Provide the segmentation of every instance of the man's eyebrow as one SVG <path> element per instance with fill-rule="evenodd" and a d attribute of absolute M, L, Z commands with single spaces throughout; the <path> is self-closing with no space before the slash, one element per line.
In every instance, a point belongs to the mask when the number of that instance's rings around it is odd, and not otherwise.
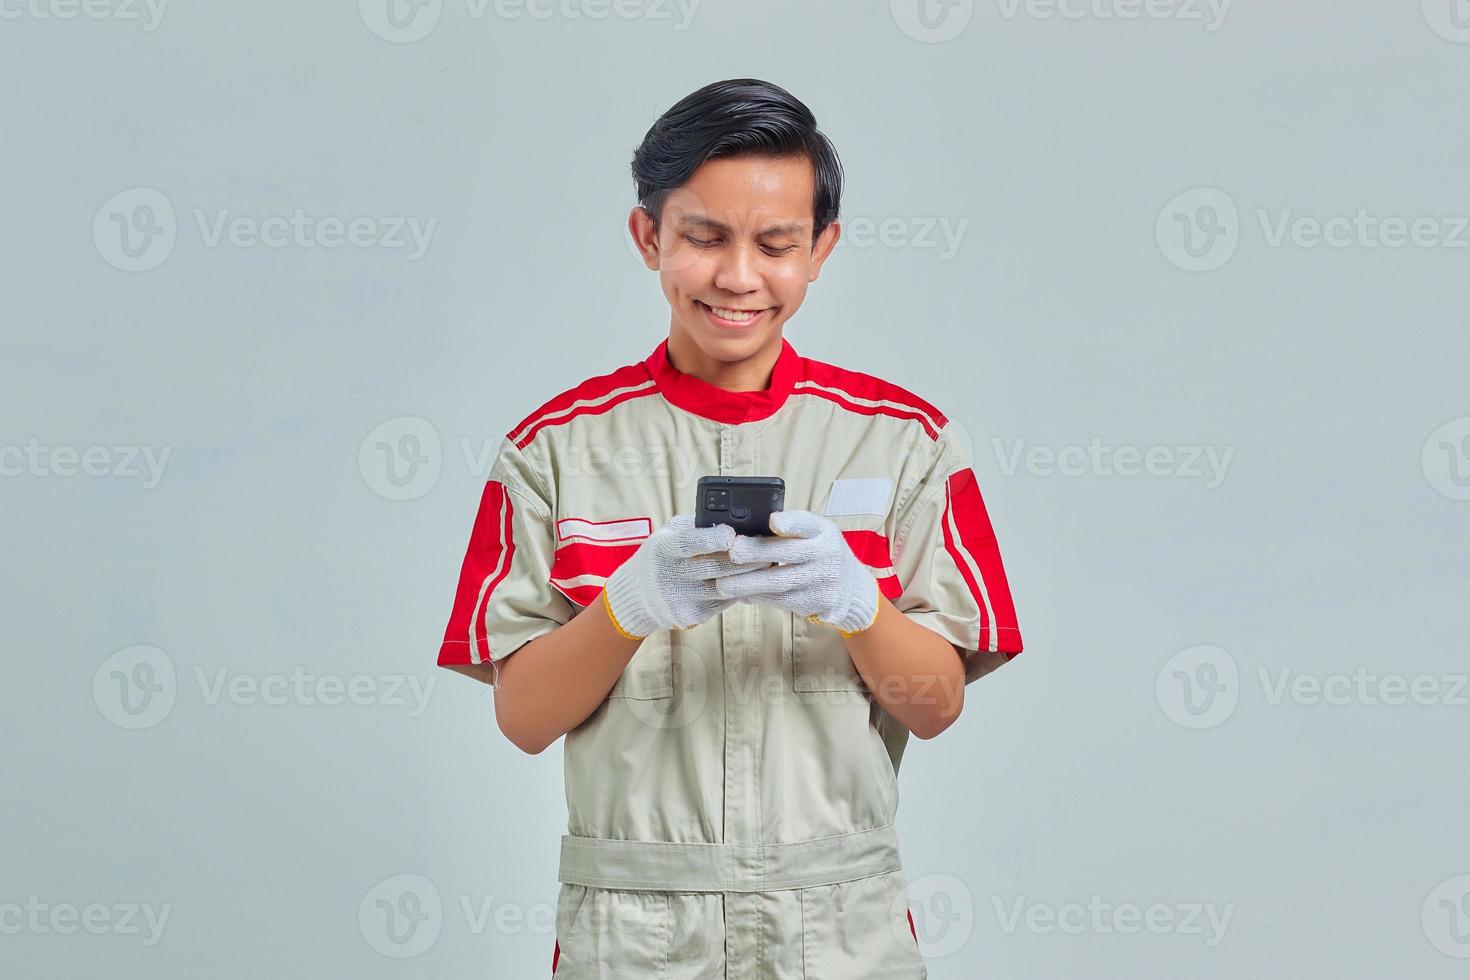
<path fill-rule="evenodd" d="M 727 234 L 731 231 L 728 226 L 718 220 L 702 215 L 685 213 L 680 215 L 678 220 L 681 225 L 690 225 L 702 227 L 721 233 Z M 800 236 L 806 233 L 806 225 L 801 222 L 786 222 L 768 226 L 760 231 L 757 237 L 778 236 Z"/>

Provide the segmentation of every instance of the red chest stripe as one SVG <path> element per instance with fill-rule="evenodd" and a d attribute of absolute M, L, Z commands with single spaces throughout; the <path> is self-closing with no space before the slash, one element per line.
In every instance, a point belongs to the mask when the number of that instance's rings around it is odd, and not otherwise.
<path fill-rule="evenodd" d="M 887 538 L 878 532 L 867 530 L 843 530 L 842 535 L 857 558 L 876 571 L 885 571 L 889 573 L 879 576 L 878 581 L 881 593 L 890 600 L 896 600 L 902 593 L 902 586 L 896 575 L 891 572 L 892 562 L 889 542 Z"/>

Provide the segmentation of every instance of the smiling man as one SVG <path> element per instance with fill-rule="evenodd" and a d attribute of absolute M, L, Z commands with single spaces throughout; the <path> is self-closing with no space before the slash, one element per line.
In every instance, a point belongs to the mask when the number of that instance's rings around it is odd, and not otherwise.
<path fill-rule="evenodd" d="M 632 159 L 639 200 L 628 227 L 672 309 L 668 335 L 649 355 L 550 398 L 506 434 L 481 499 L 438 663 L 494 685 L 499 728 L 522 750 L 537 754 L 564 735 L 568 828 L 562 839 L 553 970 L 556 978 L 791 978 L 912 980 L 927 977 L 907 905 L 896 831 L 897 771 L 909 734 L 933 739 L 960 714 L 964 687 L 1021 652 L 1021 638 L 999 551 L 971 466 L 945 415 L 905 387 L 799 355 L 783 334 L 840 236 L 841 166 L 807 106 L 773 83 L 739 78 L 710 84 L 675 104 L 649 130 Z M 694 527 L 695 485 L 701 475 L 781 476 L 787 509 L 772 515 L 769 536 L 737 535 L 731 526 Z M 683 462 L 624 474 L 588 474 L 578 463 L 591 448 Z"/>

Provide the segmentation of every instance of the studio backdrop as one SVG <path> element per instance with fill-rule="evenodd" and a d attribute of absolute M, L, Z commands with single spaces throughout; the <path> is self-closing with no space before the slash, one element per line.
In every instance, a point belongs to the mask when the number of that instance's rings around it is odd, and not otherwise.
<path fill-rule="evenodd" d="M 144 0 L 5 0 L 0 6 L 0 129 L 5 135 L 0 288 L 0 473 L 5 641 L 0 821 L 0 972 L 9 977 L 550 977 L 564 793 L 561 744 L 528 756 L 497 729 L 491 689 L 434 664 L 474 512 L 501 437 L 552 394 L 646 356 L 669 331 L 669 307 L 628 236 L 631 152 L 655 118 L 686 93 L 722 77 L 769 78 L 811 106 L 845 169 L 841 240 L 784 335 L 800 355 L 871 373 L 920 393 L 957 423 L 1003 550 L 1026 651 L 966 689 L 963 716 L 936 739 L 908 742 L 897 822 L 916 937 L 932 978 L 1461 977 L 1470 958 L 1466 595 L 1470 577 L 1469 184 L 1470 9 L 1460 0 L 1397 3 L 1239 0 L 872 0 L 794 3 L 681 0 L 374 0 L 217 6 Z"/>

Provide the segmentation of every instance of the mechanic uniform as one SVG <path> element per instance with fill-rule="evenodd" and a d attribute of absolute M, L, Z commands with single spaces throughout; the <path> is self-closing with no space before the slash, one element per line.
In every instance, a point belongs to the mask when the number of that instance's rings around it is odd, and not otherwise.
<path fill-rule="evenodd" d="M 836 629 L 767 605 L 741 602 L 693 630 L 660 630 L 645 638 L 603 704 L 565 738 L 565 784 L 569 823 L 561 848 L 553 973 L 558 980 L 920 980 L 927 977 L 908 910 L 895 826 L 898 768 L 909 732 L 870 696 Z M 729 392 L 673 368 L 664 339 L 647 359 L 582 383 L 547 402 L 505 435 L 483 491 L 438 664 L 497 663 L 597 601 L 607 577 L 670 517 L 694 511 L 697 479 L 706 474 L 780 476 L 785 480 L 785 508 L 810 510 L 831 518 L 898 610 L 966 650 L 1016 655 L 1023 647 L 999 550 L 969 459 L 944 414 L 912 393 L 878 378 L 799 356 L 785 339 L 767 390 Z M 966 657 L 966 684 L 985 672 L 977 657 Z"/>

